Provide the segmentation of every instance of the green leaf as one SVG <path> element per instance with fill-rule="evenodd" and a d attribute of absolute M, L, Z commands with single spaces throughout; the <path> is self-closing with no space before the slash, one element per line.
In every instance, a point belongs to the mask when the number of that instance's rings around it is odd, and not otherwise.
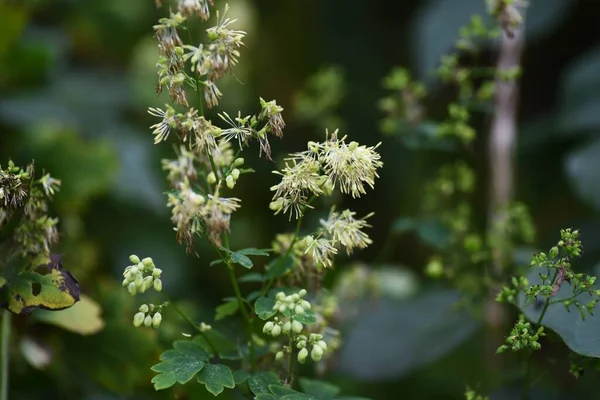
<path fill-rule="evenodd" d="M 600 209 L 600 168 L 599 164 L 600 156 L 600 139 L 595 139 L 584 146 L 577 148 L 568 154 L 565 164 L 565 168 L 568 175 L 577 195 L 583 200 L 598 209 Z"/>
<path fill-rule="evenodd" d="M 292 257 L 288 256 L 284 259 L 281 257 L 275 258 L 269 263 L 267 267 L 267 271 L 265 275 L 267 279 L 273 279 L 278 278 L 285 275 L 294 265 Z"/>
<path fill-rule="evenodd" d="M 280 378 L 276 374 L 272 372 L 261 371 L 253 374 L 248 378 L 248 384 L 250 389 L 255 395 L 266 394 L 270 394 L 269 387 L 271 385 L 282 385 Z"/>
<path fill-rule="evenodd" d="M 242 384 L 243 383 L 248 380 L 248 379 L 250 376 L 251 375 L 247 372 L 243 370 L 238 370 L 234 372 L 234 378 L 236 385 Z"/>
<path fill-rule="evenodd" d="M 52 254 L 48 263 L 40 266 L 31 271 L 26 271 L 14 274 L 9 271 L 5 277 L 7 282 L 2 289 L 5 299 L 7 309 L 16 314 L 28 314 L 36 308 L 40 308 L 48 310 L 61 310 L 72 306 L 79 300 L 80 294 L 79 283 L 70 272 L 64 269 L 58 255 Z"/>
<path fill-rule="evenodd" d="M 194 342 L 198 344 L 212 355 L 216 351 L 218 356 L 223 359 L 236 360 L 241 359 L 240 353 L 234 339 L 231 339 L 217 329 L 213 328 L 206 331 L 201 335 L 199 335 L 194 338 Z"/>
<path fill-rule="evenodd" d="M 305 378 L 299 378 L 299 385 L 303 392 L 316 397 L 320 400 L 332 400 L 339 394 L 340 390 L 338 387 L 323 381 L 307 379 Z"/>
<path fill-rule="evenodd" d="M 204 384 L 209 392 L 216 396 L 222 392 L 223 392 L 224 388 L 235 388 L 235 382 L 234 377 L 229 367 L 221 364 L 206 364 L 200 372 L 198 376 L 198 382 Z"/>
<path fill-rule="evenodd" d="M 312 310 L 305 310 L 304 314 L 297 314 L 295 315 L 295 319 L 304 324 L 314 324 L 317 322 L 317 318 Z M 287 309 L 282 313 L 287 317 L 291 317 L 292 313 L 292 311 L 288 309 Z"/>
<path fill-rule="evenodd" d="M 275 301 L 273 298 L 263 297 L 259 297 L 255 303 L 255 312 L 260 319 L 267 320 L 277 313 L 273 308 L 275 305 Z"/>
<path fill-rule="evenodd" d="M 245 255 L 265 256 L 269 256 L 269 253 L 263 250 L 258 249 L 254 248 L 248 248 L 237 251 L 237 253 Z"/>
<path fill-rule="evenodd" d="M 58 311 L 36 310 L 31 316 L 36 320 L 58 326 L 69 331 L 83 335 L 87 335 L 96 333 L 103 329 L 105 324 L 101 316 L 102 308 L 90 298 L 82 294 L 80 300 L 71 307 L 67 309 Z"/>
<path fill-rule="evenodd" d="M 317 400 L 317 399 L 309 395 L 302 393 L 296 391 L 290 388 L 284 387 L 277 385 L 269 385 L 269 389 L 278 399 L 301 400 L 305 400 L 312 399 Z"/>
<path fill-rule="evenodd" d="M 253 264 L 249 257 L 246 256 L 238 252 L 235 252 L 231 253 L 230 258 L 231 262 L 238 264 L 245 268 L 249 269 L 253 267 Z"/>
<path fill-rule="evenodd" d="M 457 310 L 454 305 L 460 298 L 460 294 L 452 290 L 430 289 L 408 299 L 379 298 L 376 306 L 356 306 L 364 311 L 358 315 L 351 328 L 345 336 L 344 345 L 340 352 L 340 370 L 359 379 L 395 379 L 442 357 L 469 338 L 478 329 L 478 322 L 463 310 Z"/>
<path fill-rule="evenodd" d="M 215 265 L 217 265 L 224 262 L 224 260 L 222 259 L 216 259 L 218 260 L 214 260 L 210 262 L 209 266 L 211 267 Z"/>
<path fill-rule="evenodd" d="M 248 282 L 246 283 L 253 282 L 262 282 L 266 279 L 265 278 L 261 273 L 253 272 L 252 272 L 239 277 L 237 282 Z"/>
<path fill-rule="evenodd" d="M 255 400 L 278 400 L 278 399 L 275 395 L 268 393 L 262 393 L 255 396 Z"/>
<path fill-rule="evenodd" d="M 235 314 L 239 309 L 239 302 L 235 299 L 227 302 L 216 307 L 215 312 L 215 320 L 219 320 L 223 319 L 228 316 Z"/>
<path fill-rule="evenodd" d="M 151 367 L 152 371 L 160 373 L 152 379 L 155 390 L 167 389 L 177 383 L 184 384 L 190 381 L 197 373 L 201 371 L 210 357 L 210 354 L 197 343 L 190 341 L 177 341 L 173 343 L 174 350 L 168 350 L 160 355 L 161 362 Z"/>

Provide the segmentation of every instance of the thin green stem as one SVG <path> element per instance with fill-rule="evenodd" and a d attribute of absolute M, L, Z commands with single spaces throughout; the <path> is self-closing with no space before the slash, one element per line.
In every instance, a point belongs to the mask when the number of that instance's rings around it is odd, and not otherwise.
<path fill-rule="evenodd" d="M 9 383 L 8 379 L 9 375 L 9 347 L 11 328 L 11 313 L 7 310 L 3 310 L 2 313 L 1 338 L 1 370 L 2 370 L 0 379 L 0 400 L 8 400 L 8 387 Z"/>
<path fill-rule="evenodd" d="M 522 400 L 527 400 L 529 393 L 531 385 L 531 364 L 532 352 L 533 351 L 529 350 L 526 357 L 525 366 L 525 380 L 521 396 Z M 540 326 L 551 302 L 550 300 L 550 296 L 548 296 L 545 301 L 545 303 L 541 313 L 536 323 L 536 326 Z M 558 275 L 558 268 L 555 272 L 552 281 L 553 285 Z"/>
<path fill-rule="evenodd" d="M 199 75 L 197 71 L 194 71 L 195 87 L 195 91 L 197 95 L 198 107 L 199 114 L 200 116 L 204 116 L 203 102 L 201 95 L 200 86 L 200 79 Z M 194 42 L 191 33 L 188 22 L 186 20 L 186 30 L 188 34 L 188 38 L 191 46 Z"/>
<path fill-rule="evenodd" d="M 169 296 L 161 292 L 164 298 L 168 301 L 170 306 L 174 308 L 178 314 L 194 328 L 203 338 L 206 342 L 211 348 L 214 354 L 219 354 L 216 348 L 214 345 L 201 329 L 199 325 L 197 324 L 189 317 L 183 312 L 182 312 L 180 308 L 176 306 Z"/>
<path fill-rule="evenodd" d="M 289 352 L 290 350 L 289 357 L 289 363 L 287 379 L 288 384 L 291 386 L 293 379 L 294 358 L 293 343 L 293 339 L 291 334 L 290 333 L 289 340 Z"/>

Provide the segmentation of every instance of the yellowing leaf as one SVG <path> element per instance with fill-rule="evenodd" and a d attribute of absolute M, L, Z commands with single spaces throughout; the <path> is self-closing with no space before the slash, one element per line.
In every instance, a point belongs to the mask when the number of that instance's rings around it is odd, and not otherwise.
<path fill-rule="evenodd" d="M 68 309 L 57 311 L 38 310 L 32 315 L 36 320 L 58 326 L 69 331 L 83 335 L 95 334 L 105 327 L 105 323 L 101 316 L 102 308 L 90 298 L 81 294 L 80 301 Z"/>

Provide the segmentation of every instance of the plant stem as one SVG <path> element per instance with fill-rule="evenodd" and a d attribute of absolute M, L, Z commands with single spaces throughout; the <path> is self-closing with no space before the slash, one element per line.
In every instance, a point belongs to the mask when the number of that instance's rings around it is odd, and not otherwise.
<path fill-rule="evenodd" d="M 525 380 L 521 396 L 522 400 L 527 400 L 529 393 L 531 385 L 530 381 L 531 375 L 531 364 L 532 352 L 530 349 L 527 354 L 527 358 L 525 362 Z M 544 306 L 540 315 L 536 323 L 536 326 L 540 326 L 551 302 L 550 299 L 550 295 L 546 299 Z M 558 271 L 556 269 L 552 281 L 553 285 L 558 275 Z"/>
<path fill-rule="evenodd" d="M 177 307 L 174 303 L 166 293 L 162 293 L 163 297 L 168 301 L 170 306 L 174 308 L 178 314 L 192 326 L 204 339 L 211 348 L 216 355 L 218 355 L 218 352 L 216 348 L 205 334 L 200 328 L 198 324 L 197 324 Z"/>
<path fill-rule="evenodd" d="M 8 388 L 9 380 L 8 382 L 9 370 L 9 346 L 11 326 L 11 313 L 7 310 L 3 310 L 2 313 L 1 338 L 1 367 L 0 396 L 0 400 L 8 400 Z"/>
<path fill-rule="evenodd" d="M 287 379 L 288 384 L 291 386 L 293 378 L 294 357 L 293 350 L 293 339 L 291 334 L 289 337 L 289 351 L 290 349 L 289 358 L 289 363 Z"/>

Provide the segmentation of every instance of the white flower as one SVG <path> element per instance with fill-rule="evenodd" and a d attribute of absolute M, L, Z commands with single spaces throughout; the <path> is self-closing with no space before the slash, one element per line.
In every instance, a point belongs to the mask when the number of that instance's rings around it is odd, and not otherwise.
<path fill-rule="evenodd" d="M 371 213 L 361 219 L 354 219 L 356 213 L 349 210 L 345 210 L 341 213 L 336 212 L 332 209 L 327 220 L 321 220 L 320 223 L 331 235 L 334 242 L 339 243 L 345 247 L 347 254 L 351 254 L 354 248 L 364 249 L 373 242 L 367 234 L 362 231 L 363 228 L 371 226 L 365 220 L 374 214 Z"/>

